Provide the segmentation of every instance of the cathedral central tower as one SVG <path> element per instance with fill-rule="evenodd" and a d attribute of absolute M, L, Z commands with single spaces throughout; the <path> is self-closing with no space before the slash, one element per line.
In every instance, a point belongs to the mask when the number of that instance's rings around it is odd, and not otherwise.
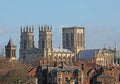
<path fill-rule="evenodd" d="M 80 50 L 85 50 L 85 34 L 84 27 L 64 27 L 62 30 L 62 34 L 63 44 L 63 48 L 68 49 L 74 52 L 75 54 L 75 56 L 77 56 Z M 76 57 L 75 60 L 77 59 Z"/>

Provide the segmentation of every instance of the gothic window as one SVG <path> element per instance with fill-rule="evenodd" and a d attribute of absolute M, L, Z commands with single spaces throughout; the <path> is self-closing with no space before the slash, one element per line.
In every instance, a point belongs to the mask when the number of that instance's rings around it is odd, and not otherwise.
<path fill-rule="evenodd" d="M 42 40 L 42 49 L 43 51 L 45 46 L 44 39 L 42 39 Z"/>
<path fill-rule="evenodd" d="M 23 46 L 24 44 L 24 49 L 26 49 L 27 45 L 26 40 L 24 40 Z"/>
<path fill-rule="evenodd" d="M 15 50 L 12 51 L 12 56 L 15 56 Z"/>
<path fill-rule="evenodd" d="M 14 51 L 14 57 L 15 55 L 15 49 Z"/>
<path fill-rule="evenodd" d="M 71 46 L 75 45 L 74 44 L 74 38 L 73 40 L 74 36 L 73 38 L 73 33 L 71 33 Z"/>
<path fill-rule="evenodd" d="M 11 56 L 13 56 L 13 50 L 11 50 Z"/>
<path fill-rule="evenodd" d="M 23 55 L 23 59 L 26 59 L 26 57 L 27 56 Z"/>
<path fill-rule="evenodd" d="M 78 45 L 79 47 L 80 41 L 80 34 L 78 32 L 77 37 Z"/>
<path fill-rule="evenodd" d="M 80 39 L 81 41 L 80 46 L 83 46 L 83 41 L 82 43 L 83 38 L 83 34 L 80 35 Z"/>
<path fill-rule="evenodd" d="M 33 46 L 32 45 L 32 41 L 30 39 L 29 41 L 29 47 Z"/>
<path fill-rule="evenodd" d="M 10 56 L 10 51 L 7 51 L 7 56 Z"/>
<path fill-rule="evenodd" d="M 50 47 L 50 39 L 48 39 L 47 46 L 49 49 Z"/>
<path fill-rule="evenodd" d="M 69 46 L 69 36 L 67 32 L 66 35 L 66 46 Z"/>
<path fill-rule="evenodd" d="M 57 81 L 58 83 L 62 81 L 62 78 L 58 78 Z"/>

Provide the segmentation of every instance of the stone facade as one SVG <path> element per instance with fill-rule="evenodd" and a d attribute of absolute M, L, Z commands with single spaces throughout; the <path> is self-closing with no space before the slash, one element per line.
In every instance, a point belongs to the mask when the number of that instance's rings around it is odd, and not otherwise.
<path fill-rule="evenodd" d="M 38 58 L 39 60 L 39 58 L 41 55 L 41 53 L 39 49 L 37 48 L 35 48 L 34 43 L 34 28 L 32 27 L 27 28 L 29 27 L 27 26 L 23 28 L 21 28 L 20 44 L 20 50 L 19 52 L 20 58 L 21 61 L 22 59 L 25 63 L 30 64 L 34 63 Z"/>
<path fill-rule="evenodd" d="M 80 50 L 85 50 L 85 32 L 84 27 L 64 27 L 62 30 L 63 44 L 63 48 L 68 49 L 75 53 L 75 56 L 77 56 Z M 75 62 L 76 60 L 78 58 L 75 58 Z"/>
<path fill-rule="evenodd" d="M 113 49 L 108 49 L 104 48 L 102 49 L 93 49 L 83 50 L 79 52 L 79 59 L 80 61 L 85 60 L 83 61 L 87 60 L 88 62 L 95 63 L 102 66 L 110 66 L 115 64 L 115 59 L 114 61 L 115 57 L 115 53 L 117 52 Z"/>
<path fill-rule="evenodd" d="M 72 64 L 72 63 L 77 61 L 80 60 L 87 60 L 93 62 L 94 62 L 99 65 L 104 66 L 108 66 L 113 64 L 118 61 L 116 60 L 118 56 L 118 50 L 117 48 L 113 49 L 93 49 L 85 50 L 85 31 L 84 27 L 63 27 L 62 30 L 62 40 L 63 48 L 54 49 L 52 45 L 52 27 L 47 25 L 43 25 L 45 26 L 39 26 L 38 48 L 37 49 L 34 45 L 34 28 L 32 27 L 28 27 L 28 26 L 21 28 L 20 45 L 20 59 L 21 59 L 26 63 L 31 64 L 35 62 L 43 61 L 43 63 L 52 64 L 55 62 L 59 63 L 60 61 L 64 62 L 68 64 Z"/>
<path fill-rule="evenodd" d="M 46 60 L 48 64 L 55 62 L 59 62 L 63 61 L 69 64 L 70 63 L 71 63 L 76 60 L 77 53 L 81 50 L 84 50 L 85 48 L 85 37 L 84 28 L 82 27 L 73 27 L 63 28 L 63 50 L 62 48 L 54 49 L 52 46 L 52 27 L 47 25 L 43 25 L 45 26 L 39 26 L 39 34 L 38 47 L 37 49 L 34 45 L 34 29 L 33 27 L 29 27 L 27 26 L 22 28 L 21 26 L 20 46 L 20 53 L 19 51 L 20 59 L 22 60 L 26 63 L 31 64 L 35 62 L 37 61 L 35 60 L 42 60 L 42 61 Z"/>
<path fill-rule="evenodd" d="M 7 45 L 6 47 L 5 45 L 6 57 L 6 58 L 10 60 L 10 61 L 15 60 L 16 60 L 16 47 L 13 42 L 12 39 L 10 39 Z"/>
<path fill-rule="evenodd" d="M 96 64 L 103 66 L 109 66 L 114 64 L 114 51 L 112 51 L 108 49 L 100 49 L 100 50 L 96 56 Z"/>

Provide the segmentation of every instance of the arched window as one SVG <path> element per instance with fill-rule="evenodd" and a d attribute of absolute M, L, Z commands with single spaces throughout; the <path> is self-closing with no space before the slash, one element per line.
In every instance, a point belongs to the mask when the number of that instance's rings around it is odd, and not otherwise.
<path fill-rule="evenodd" d="M 22 58 L 25 59 L 26 59 L 26 56 L 24 54 Z"/>
<path fill-rule="evenodd" d="M 77 40 L 78 42 L 77 41 L 78 44 L 76 45 L 80 46 L 80 34 L 78 32 L 77 36 Z"/>
<path fill-rule="evenodd" d="M 24 49 L 27 49 L 27 44 L 25 39 L 23 45 L 24 45 Z"/>
<path fill-rule="evenodd" d="M 81 34 L 80 37 L 81 43 L 80 41 L 80 46 L 83 46 L 83 34 Z"/>
<path fill-rule="evenodd" d="M 69 46 L 69 36 L 67 32 L 66 35 L 66 46 Z"/>
<path fill-rule="evenodd" d="M 75 45 L 74 44 L 74 37 L 72 32 L 71 34 L 71 46 Z"/>
<path fill-rule="evenodd" d="M 48 39 L 47 46 L 49 49 L 50 47 L 50 39 Z"/>
<path fill-rule="evenodd" d="M 42 41 L 42 51 L 44 51 L 45 43 L 43 42 L 45 42 L 43 38 Z"/>

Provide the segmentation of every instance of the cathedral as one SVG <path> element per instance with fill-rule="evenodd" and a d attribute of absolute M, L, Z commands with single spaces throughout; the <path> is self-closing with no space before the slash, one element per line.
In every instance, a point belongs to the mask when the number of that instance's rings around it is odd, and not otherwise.
<path fill-rule="evenodd" d="M 38 47 L 35 47 L 34 44 L 34 29 L 33 25 L 32 27 L 25 26 L 27 27 L 21 27 L 20 45 L 19 56 L 20 54 L 20 60 L 28 64 L 33 64 L 37 62 L 39 63 L 51 65 L 51 64 L 63 62 L 67 64 L 72 64 L 75 62 L 80 61 L 78 62 L 85 60 L 88 62 L 93 62 L 99 65 L 106 66 L 113 65 L 114 63 L 118 63 L 116 60 L 118 56 L 118 54 L 115 54 L 119 51 L 117 48 L 113 49 L 110 48 L 110 49 L 105 48 L 101 49 L 85 49 L 85 28 L 83 27 L 76 27 L 78 26 L 70 27 L 63 27 L 62 30 L 62 48 L 58 48 L 58 49 L 53 48 L 52 31 L 52 27 L 47 25 L 41 26 L 39 26 L 38 31 L 39 31 L 38 38 Z"/>
<path fill-rule="evenodd" d="M 33 25 L 32 27 L 25 26 L 27 27 L 21 27 L 20 44 L 20 51 L 19 49 L 20 60 L 21 60 L 26 63 L 28 64 L 32 64 L 36 62 L 36 61 L 40 61 L 41 60 L 42 62 L 46 62 L 48 64 L 52 64 L 54 62 L 58 63 L 61 62 L 65 62 L 66 64 L 70 64 L 78 60 L 78 57 L 77 57 L 80 50 L 84 50 L 85 48 L 85 34 L 84 27 L 66 27 L 62 28 L 62 43 L 63 48 L 59 48 L 57 49 L 53 48 L 52 31 L 52 27 L 47 25 L 41 26 L 40 25 L 38 29 L 39 33 L 38 42 L 38 47 L 35 47 L 34 44 L 34 29 Z"/>

